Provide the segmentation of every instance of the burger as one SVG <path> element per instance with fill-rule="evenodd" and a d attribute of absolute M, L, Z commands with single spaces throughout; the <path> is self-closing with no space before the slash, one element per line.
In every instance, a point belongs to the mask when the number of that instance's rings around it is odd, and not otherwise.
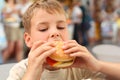
<path fill-rule="evenodd" d="M 50 66 L 60 68 L 67 67 L 73 64 L 75 58 L 74 57 L 70 57 L 69 55 L 64 53 L 63 48 L 62 50 L 63 42 L 61 41 L 55 41 L 56 46 L 55 46 L 56 48 L 56 52 L 49 56 L 49 58 L 48 56 L 46 60 L 47 62 Z"/>

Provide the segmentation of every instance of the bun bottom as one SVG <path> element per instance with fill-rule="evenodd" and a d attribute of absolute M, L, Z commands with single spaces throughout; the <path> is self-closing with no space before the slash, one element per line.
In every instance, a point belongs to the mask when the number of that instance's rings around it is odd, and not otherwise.
<path fill-rule="evenodd" d="M 46 59 L 48 64 L 53 67 L 60 68 L 68 67 L 72 65 L 74 61 L 74 58 L 73 60 L 65 61 L 56 61 L 48 57 L 47 59 Z"/>
<path fill-rule="evenodd" d="M 62 68 L 71 66 L 73 64 L 73 60 L 70 61 L 68 62 L 69 61 L 65 62 L 57 62 L 57 63 L 53 65 L 53 67 Z"/>

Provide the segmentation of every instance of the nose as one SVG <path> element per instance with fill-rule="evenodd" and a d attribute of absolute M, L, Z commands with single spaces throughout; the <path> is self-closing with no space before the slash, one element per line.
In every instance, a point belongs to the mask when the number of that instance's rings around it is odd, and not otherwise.
<path fill-rule="evenodd" d="M 51 31 L 50 30 L 49 39 L 48 41 L 61 40 L 62 40 L 61 37 L 60 32 L 57 30 L 55 29 Z"/>
<path fill-rule="evenodd" d="M 56 32 L 55 32 L 51 34 L 50 33 L 50 38 L 56 38 L 60 37 L 60 34 Z"/>

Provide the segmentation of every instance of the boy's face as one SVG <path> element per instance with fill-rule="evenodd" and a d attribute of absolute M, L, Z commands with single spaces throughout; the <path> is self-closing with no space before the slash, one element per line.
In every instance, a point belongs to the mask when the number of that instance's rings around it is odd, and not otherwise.
<path fill-rule="evenodd" d="M 25 41 L 28 47 L 32 47 L 32 44 L 36 41 L 40 40 L 45 41 L 52 41 L 59 40 L 64 41 L 68 40 L 68 33 L 66 21 L 66 18 L 64 14 L 57 13 L 53 14 L 55 13 L 51 14 L 47 13 L 46 11 L 41 9 L 37 9 L 34 13 L 34 14 L 31 20 L 31 29 L 30 34 L 26 33 L 25 34 Z"/>

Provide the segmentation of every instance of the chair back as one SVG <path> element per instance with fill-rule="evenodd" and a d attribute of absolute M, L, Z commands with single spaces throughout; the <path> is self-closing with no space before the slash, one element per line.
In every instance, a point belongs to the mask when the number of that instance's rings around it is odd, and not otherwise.
<path fill-rule="evenodd" d="M 1 64 L 0 67 L 0 80 L 6 80 L 9 74 L 9 70 L 11 69 L 14 64 L 15 66 L 15 63 L 9 63 L 7 64 Z"/>
<path fill-rule="evenodd" d="M 106 44 L 102 44 L 98 45 L 95 45 L 97 46 L 93 47 L 92 51 L 94 55 L 95 55 L 97 59 L 104 61 L 116 62 L 120 62 L 120 47 L 116 45 Z"/>

